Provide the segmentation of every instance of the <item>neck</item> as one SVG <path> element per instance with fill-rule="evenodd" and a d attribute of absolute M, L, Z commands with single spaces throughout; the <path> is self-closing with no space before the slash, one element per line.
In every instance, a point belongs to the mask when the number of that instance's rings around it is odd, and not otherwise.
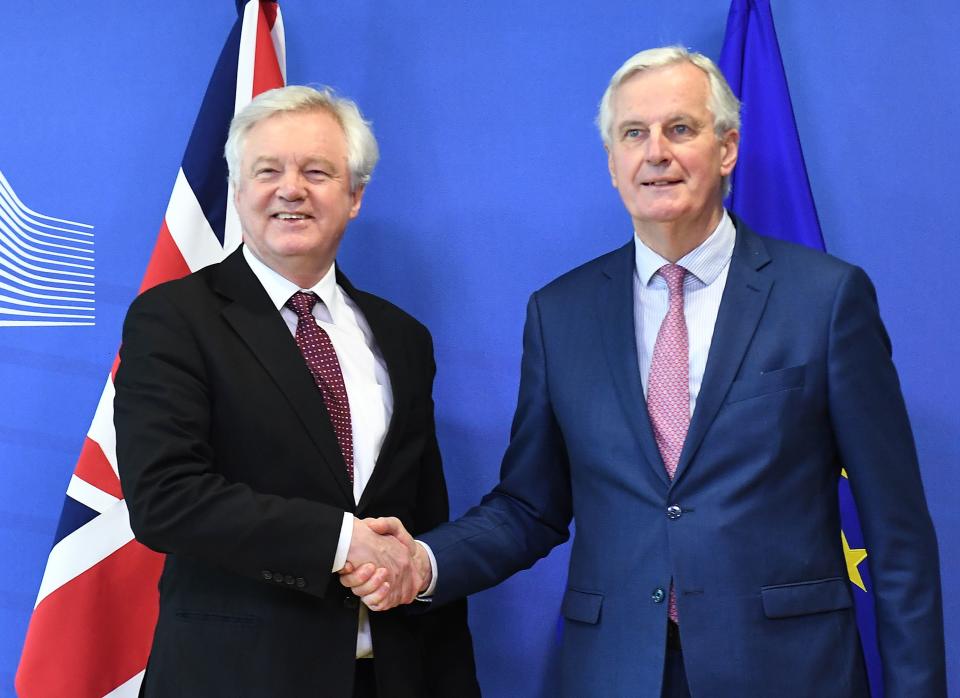
<path fill-rule="evenodd" d="M 646 246 L 670 262 L 675 263 L 705 241 L 716 228 L 723 214 L 723 208 L 719 207 L 693 220 L 655 221 L 634 221 L 636 235 Z"/>
<path fill-rule="evenodd" d="M 316 268 L 310 269 L 276 269 L 278 273 L 302 289 L 312 289 L 329 271 L 332 264 L 328 264 L 323 270 L 317 272 Z"/>
<path fill-rule="evenodd" d="M 301 289 L 310 289 L 318 283 L 330 270 L 334 262 L 334 258 L 318 260 L 308 256 L 261 256 L 256 249 L 244 241 L 245 248 L 260 262 Z"/>

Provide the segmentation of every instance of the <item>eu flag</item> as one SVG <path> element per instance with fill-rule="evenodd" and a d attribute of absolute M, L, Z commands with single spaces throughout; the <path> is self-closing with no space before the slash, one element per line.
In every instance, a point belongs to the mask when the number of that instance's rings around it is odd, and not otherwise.
<path fill-rule="evenodd" d="M 732 0 L 719 64 L 734 92 L 742 102 L 742 134 L 737 165 L 732 176 L 732 189 L 727 205 L 751 226 L 767 235 L 821 249 L 824 243 L 805 166 L 771 11 L 769 0 Z M 874 604 L 867 565 L 861 564 L 867 556 L 849 484 L 844 477 L 840 484 L 841 517 L 843 528 L 842 540 L 855 603 L 860 634 L 873 696 L 883 698 L 882 669 L 876 641 Z"/>

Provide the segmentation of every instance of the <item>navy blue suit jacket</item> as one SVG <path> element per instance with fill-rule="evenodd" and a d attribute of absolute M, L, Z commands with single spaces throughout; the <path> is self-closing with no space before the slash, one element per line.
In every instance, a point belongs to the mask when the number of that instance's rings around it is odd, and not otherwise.
<path fill-rule="evenodd" d="M 438 562 L 437 603 L 487 588 L 535 561 L 567 538 L 571 518 L 577 522 L 563 604 L 563 691 L 568 696 L 660 696 L 668 590 L 675 583 L 687 673 L 694 696 L 866 696 L 868 691 L 841 541 L 837 481 L 845 467 L 859 508 L 876 597 L 879 638 L 888 696 L 945 696 L 943 629 L 936 540 L 922 490 L 912 434 L 872 286 L 862 270 L 821 253 L 757 235 L 737 221 L 737 239 L 702 384 L 675 480 L 669 481 L 651 431 L 638 366 L 632 297 L 633 242 L 568 273 L 534 294 L 528 305 L 518 405 L 498 487 L 462 518 L 420 537 L 432 547 Z"/>

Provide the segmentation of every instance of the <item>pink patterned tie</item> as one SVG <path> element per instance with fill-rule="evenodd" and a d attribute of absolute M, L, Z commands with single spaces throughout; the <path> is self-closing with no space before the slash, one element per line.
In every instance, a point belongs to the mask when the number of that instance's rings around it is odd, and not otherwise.
<path fill-rule="evenodd" d="M 321 393 L 346 465 L 350 482 L 353 483 L 353 451 L 351 418 L 348 398 L 339 362 L 328 334 L 317 323 L 312 314 L 312 309 L 319 300 L 315 294 L 299 291 L 291 296 L 286 305 L 294 311 L 298 317 L 295 339 Z"/>
<path fill-rule="evenodd" d="M 668 264 L 660 268 L 658 272 L 667 282 L 669 298 L 669 306 L 658 332 L 654 347 L 648 382 L 647 406 L 656 441 L 662 457 L 668 477 L 672 480 L 676 472 L 690 420 L 689 375 L 689 345 L 684 313 L 683 284 L 686 270 L 678 265 Z M 670 618 L 676 622 L 678 618 L 675 592 L 671 582 L 668 612 Z"/>

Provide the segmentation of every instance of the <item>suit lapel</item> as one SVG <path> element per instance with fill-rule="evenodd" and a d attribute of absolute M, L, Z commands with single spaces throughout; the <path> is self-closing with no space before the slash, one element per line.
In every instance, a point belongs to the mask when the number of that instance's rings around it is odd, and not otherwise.
<path fill-rule="evenodd" d="M 620 399 L 623 410 L 649 464 L 665 484 L 670 484 L 652 432 L 639 370 L 633 300 L 634 246 L 632 241 L 610 256 L 604 271 L 605 278 L 598 295 L 598 309 L 602 336 L 613 381 Z"/>
<path fill-rule="evenodd" d="M 403 333 L 395 327 L 386 302 L 375 296 L 357 290 L 338 269 L 338 282 L 362 312 L 373 334 L 376 344 L 387 367 L 393 398 L 393 407 L 391 419 L 371 477 L 364 490 L 356 510 L 361 512 L 378 489 L 392 474 L 389 465 L 399 442 L 400 435 L 404 433 L 410 412 L 411 386 L 411 370 L 402 339 Z"/>
<path fill-rule="evenodd" d="M 295 412 L 318 449 L 342 493 L 352 505 L 353 496 L 344 461 L 321 395 L 288 328 L 242 256 L 240 248 L 220 264 L 214 288 L 231 301 L 221 310 L 225 319 L 250 349 L 290 402 Z"/>
<path fill-rule="evenodd" d="M 678 480 L 693 458 L 720 408 L 758 326 L 772 285 L 772 278 L 760 270 L 769 263 L 770 258 L 761 238 L 751 231 L 740 220 L 734 219 L 737 227 L 737 239 L 718 313 L 703 380 L 674 481 Z"/>

